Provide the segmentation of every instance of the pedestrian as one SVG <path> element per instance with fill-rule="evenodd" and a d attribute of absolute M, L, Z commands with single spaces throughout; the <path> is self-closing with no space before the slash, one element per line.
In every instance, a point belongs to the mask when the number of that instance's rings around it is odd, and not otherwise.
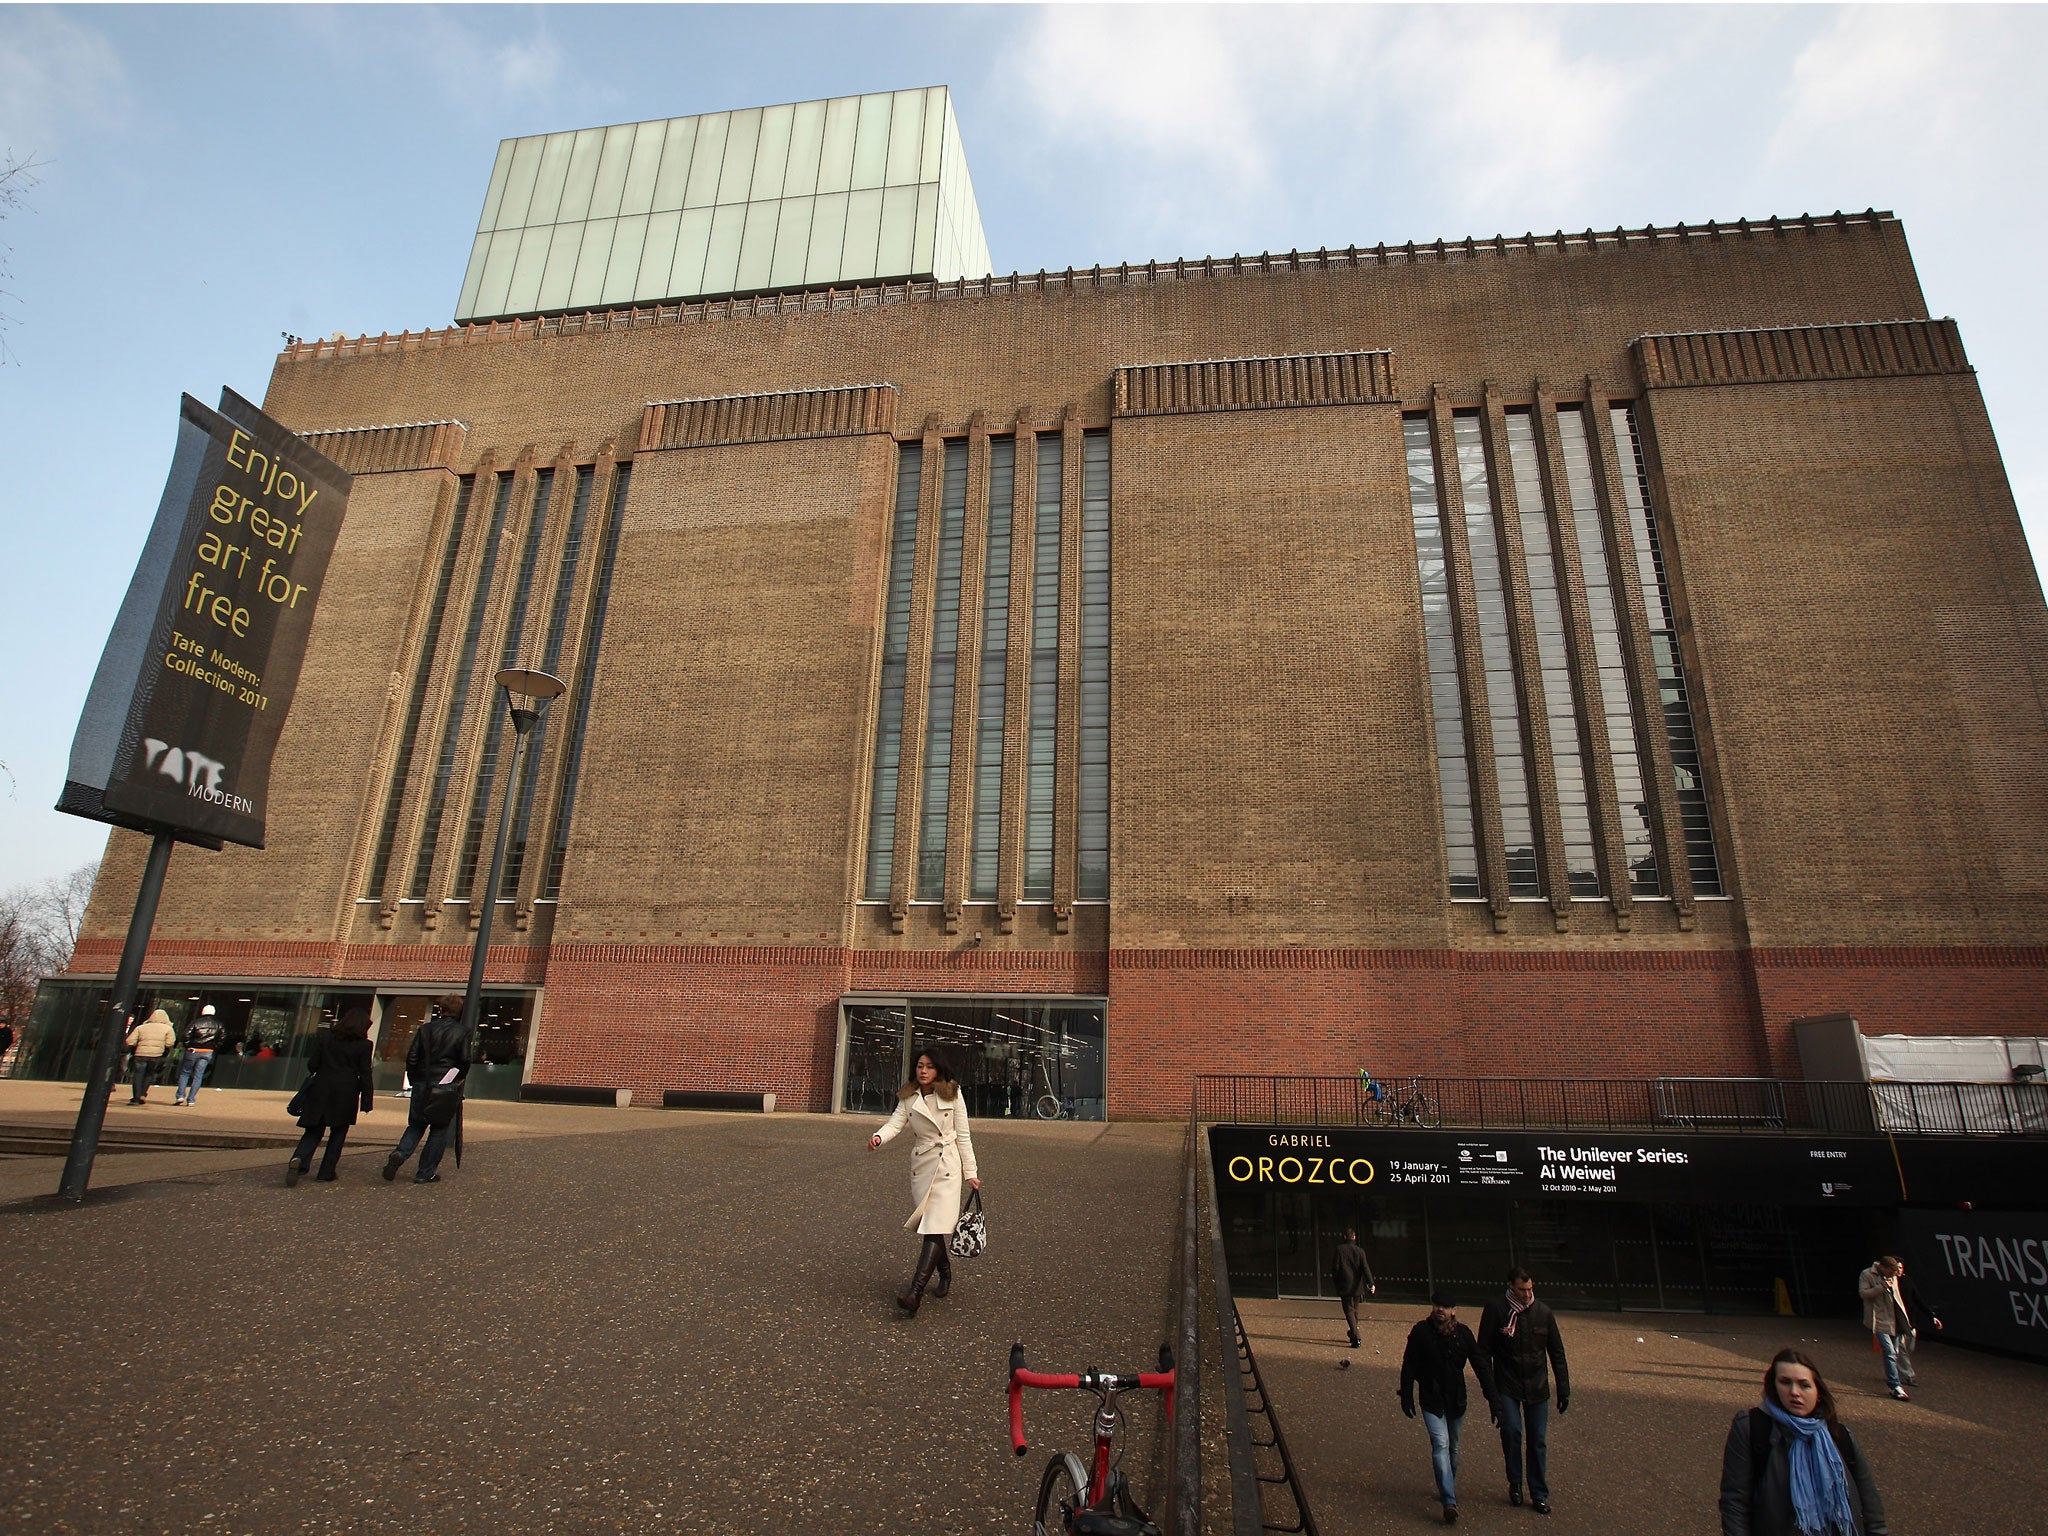
<path fill-rule="evenodd" d="M 183 1041 L 184 1053 L 176 1084 L 174 1108 L 195 1102 L 207 1072 L 212 1063 L 223 1033 L 213 1004 L 203 1006 L 186 1028 Z"/>
<path fill-rule="evenodd" d="M 155 1078 L 165 1053 L 175 1044 L 177 1036 L 166 1012 L 159 1006 L 125 1035 L 125 1044 L 132 1049 L 131 1068 L 131 1106 L 146 1103 L 148 1090 Z"/>
<path fill-rule="evenodd" d="M 1355 1229 L 1346 1227 L 1333 1255 L 1331 1280 L 1339 1298 L 1346 1325 L 1350 1348 L 1358 1349 L 1361 1343 L 1358 1322 L 1358 1308 L 1364 1295 L 1376 1295 L 1376 1282 L 1365 1251 L 1357 1242 Z"/>
<path fill-rule="evenodd" d="M 471 1062 L 468 1031 L 463 1025 L 464 999 L 456 995 L 436 998 L 430 1018 L 412 1036 L 404 1063 L 408 1081 L 419 1086 L 409 1102 L 406 1130 L 384 1163 L 381 1177 L 392 1182 L 425 1134 L 426 1144 L 413 1183 L 439 1182 L 438 1168 L 453 1131 L 458 1167 L 461 1160 L 460 1128 L 466 1078 Z"/>
<path fill-rule="evenodd" d="M 1888 1390 L 1895 1400 L 1908 1400 L 1907 1386 L 1918 1380 L 1912 1359 L 1922 1318 L 1938 1332 L 1944 1325 L 1906 1275 L 1904 1260 L 1886 1254 L 1859 1275 L 1859 1295 L 1862 1301 L 1865 1322 L 1872 1332 L 1874 1347 L 1882 1358 Z"/>
<path fill-rule="evenodd" d="M 1531 1508 L 1539 1515 L 1551 1514 L 1547 1476 L 1547 1439 L 1552 1369 L 1556 1377 L 1556 1401 L 1559 1414 L 1567 1412 L 1570 1396 L 1567 1362 L 1553 1311 L 1535 1298 L 1533 1278 L 1520 1266 L 1508 1270 L 1506 1294 L 1485 1304 L 1477 1340 L 1491 1363 L 1510 1505 L 1522 1505 L 1525 1474 Z"/>
<path fill-rule="evenodd" d="M 0 1022 L 0 1072 L 4 1072 L 7 1056 L 13 1047 L 15 1036 L 14 1029 L 10 1023 Z"/>
<path fill-rule="evenodd" d="M 345 1012 L 331 1031 L 316 1033 L 309 1057 L 309 1076 L 288 1106 L 304 1132 L 286 1167 L 286 1184 L 291 1187 L 308 1169 L 312 1154 L 324 1134 L 329 1138 L 316 1181 L 334 1181 L 339 1157 L 349 1129 L 357 1119 L 358 1104 L 364 1113 L 373 1109 L 373 1061 L 368 1037 L 370 1025 L 368 1010 L 360 1005 Z"/>
<path fill-rule="evenodd" d="M 1720 1502 L 1722 1536 L 1886 1536 L 1888 1527 L 1881 1499 L 1857 1441 L 1836 1416 L 1834 1401 L 1816 1363 L 1802 1352 L 1788 1348 L 1776 1353 L 1764 1377 L 1761 1405 L 1735 1414 L 1724 1449 Z"/>
<path fill-rule="evenodd" d="M 869 1150 L 877 1150 L 907 1127 L 913 1132 L 911 1166 L 913 1210 L 903 1226 L 916 1228 L 923 1240 L 909 1287 L 896 1298 L 898 1306 L 914 1317 L 936 1270 L 935 1300 L 949 1295 L 953 1272 L 947 1245 L 960 1217 L 963 1182 L 977 1192 L 981 1189 L 966 1105 L 950 1062 L 936 1047 L 927 1047 L 916 1056 L 911 1079 L 898 1091 L 898 1103 L 892 1117 L 870 1138 Z"/>
<path fill-rule="evenodd" d="M 1468 1403 L 1464 1372 L 1468 1363 L 1487 1401 L 1491 1420 L 1499 1422 L 1492 1369 L 1470 1329 L 1457 1319 L 1453 1298 L 1441 1289 L 1432 1295 L 1430 1313 L 1411 1328 L 1405 1348 L 1398 1394 L 1404 1414 L 1414 1419 L 1418 1389 L 1423 1420 L 1429 1436 L 1434 1479 L 1445 1523 L 1456 1523 L 1458 1516 L 1456 1485 L 1461 1427 Z"/>

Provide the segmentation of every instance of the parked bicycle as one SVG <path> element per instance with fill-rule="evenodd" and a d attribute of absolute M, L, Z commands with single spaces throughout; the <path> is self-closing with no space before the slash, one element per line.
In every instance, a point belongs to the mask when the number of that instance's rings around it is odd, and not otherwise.
<path fill-rule="evenodd" d="M 1039 1063 L 1046 1090 L 1034 1100 L 1034 1112 L 1037 1118 L 1044 1120 L 1078 1119 L 1077 1100 L 1062 1096 L 1058 1091 L 1046 1061 L 1042 1056 Z"/>
<path fill-rule="evenodd" d="M 1404 1089 L 1393 1090 L 1362 1068 L 1360 1072 L 1361 1118 L 1368 1124 L 1378 1127 L 1393 1126 L 1411 1122 L 1420 1128 L 1435 1128 L 1441 1124 L 1441 1109 L 1437 1101 L 1421 1088 L 1419 1076 L 1412 1077 Z"/>
<path fill-rule="evenodd" d="M 1169 1425 L 1173 1419 L 1177 1376 L 1171 1348 L 1161 1345 L 1157 1373 L 1116 1374 L 1092 1370 L 1077 1374 L 1047 1374 L 1028 1371 L 1022 1344 L 1013 1344 L 1010 1354 L 1009 1406 L 1012 1442 L 1019 1457 L 1030 1450 L 1023 1429 L 1022 1388 L 1087 1390 L 1097 1396 L 1092 1467 L 1068 1452 L 1052 1455 L 1042 1476 L 1034 1515 L 1033 1536 L 1162 1536 L 1160 1529 L 1131 1496 L 1127 1479 L 1120 1469 L 1121 1451 L 1115 1444 L 1122 1417 L 1118 1394 L 1138 1390 L 1162 1391 Z"/>

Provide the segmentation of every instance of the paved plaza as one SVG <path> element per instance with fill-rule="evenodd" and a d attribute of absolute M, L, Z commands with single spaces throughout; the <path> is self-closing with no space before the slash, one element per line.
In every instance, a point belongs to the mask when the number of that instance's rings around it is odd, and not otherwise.
<path fill-rule="evenodd" d="M 357 1129 L 338 1184 L 282 1188 L 283 1146 L 103 1155 L 83 1209 L 53 1207 L 59 1158 L 0 1156 L 0 1530 L 43 1533 L 546 1532 L 1024 1532 L 1043 1457 L 1010 1454 L 1002 1397 L 1008 1344 L 1023 1339 L 1041 1369 L 1147 1365 L 1172 1326 L 1171 1289 L 1183 1126 L 978 1124 L 993 1242 L 987 1258 L 960 1266 L 956 1293 L 906 1322 L 889 1301 L 914 1256 L 901 1148 L 866 1152 L 867 1120 L 476 1103 L 465 1166 L 430 1188 L 376 1178 L 404 1108 L 386 1100 Z M 1889 1402 L 1862 1333 L 1850 1322 L 1563 1313 L 1576 1397 L 1552 1431 L 1553 1519 L 1505 1505 L 1497 1441 L 1480 1411 L 1467 1420 L 1461 1485 L 1465 1530 L 1713 1533 L 1721 1442 L 1775 1347 L 1796 1340 L 1820 1358 L 1866 1446 L 1898 1532 L 2048 1532 L 2048 1369 L 1962 1350 L 1928 1349 L 1913 1402 Z M 1371 1304 L 1362 1350 L 1348 1352 L 1334 1303 L 1246 1300 L 1245 1319 L 1324 1536 L 1360 1536 L 1438 1526 L 1423 1431 L 1394 1400 L 1402 1340 L 1420 1305 Z M 115 1106 L 109 1127 L 288 1136 L 281 1094 L 206 1093 L 198 1110 L 173 1110 L 161 1089 L 144 1110 Z M 77 1087 L 0 1081 L 0 1124 L 70 1123 Z M 1035 1449 L 1080 1448 L 1086 1400 L 1037 1394 L 1026 1403 Z M 1160 1503 L 1157 1410 L 1136 1406 L 1126 1466 L 1147 1502 Z M 1209 1527 L 1229 1508 L 1212 1449 Z"/>

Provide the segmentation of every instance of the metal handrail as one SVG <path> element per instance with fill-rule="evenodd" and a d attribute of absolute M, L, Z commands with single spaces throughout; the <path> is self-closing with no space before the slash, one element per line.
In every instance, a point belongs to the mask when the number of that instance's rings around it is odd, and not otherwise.
<path fill-rule="evenodd" d="M 1880 1134 L 2048 1137 L 2048 1089 L 2038 1083 L 1882 1082 L 1725 1077 L 1595 1078 L 1562 1079 L 1420 1076 L 1414 1082 L 1435 1108 L 1429 1119 L 1456 1129 L 1676 1129 L 1705 1132 L 1876 1135 Z M 1194 1078 L 1191 1112 L 1196 1120 L 1212 1123 L 1367 1125 L 1378 1123 L 1360 1077 L 1271 1074 L 1200 1074 Z M 1397 1103 L 1407 1096 L 1407 1075 L 1390 1073 L 1377 1080 Z"/>

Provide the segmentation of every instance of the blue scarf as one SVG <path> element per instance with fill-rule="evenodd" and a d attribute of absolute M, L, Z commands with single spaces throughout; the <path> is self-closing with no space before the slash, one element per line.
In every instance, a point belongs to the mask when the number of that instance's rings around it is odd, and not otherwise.
<path fill-rule="evenodd" d="M 1790 1492 L 1795 1522 L 1800 1532 L 1813 1536 L 1824 1536 L 1836 1530 L 1847 1536 L 1855 1536 L 1856 1526 L 1848 1491 L 1846 1467 L 1825 1421 L 1817 1417 L 1798 1418 L 1789 1414 L 1767 1395 L 1761 1406 L 1770 1417 L 1791 1432 L 1792 1441 L 1789 1451 Z"/>

